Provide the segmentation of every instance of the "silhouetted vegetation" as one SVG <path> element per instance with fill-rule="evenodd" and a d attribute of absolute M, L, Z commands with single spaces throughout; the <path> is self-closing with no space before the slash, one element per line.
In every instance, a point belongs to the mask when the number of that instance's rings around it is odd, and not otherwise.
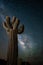
<path fill-rule="evenodd" d="M 7 65 L 7 61 L 6 61 L 2 59 L 0 59 L 0 65 Z M 27 62 L 22 62 L 21 65 L 31 65 Z"/>
<path fill-rule="evenodd" d="M 7 61 L 3 60 L 4 59 L 0 59 L 0 65 L 6 65 Z"/>
<path fill-rule="evenodd" d="M 30 65 L 29 62 L 22 62 L 22 64 L 20 65 Z"/>

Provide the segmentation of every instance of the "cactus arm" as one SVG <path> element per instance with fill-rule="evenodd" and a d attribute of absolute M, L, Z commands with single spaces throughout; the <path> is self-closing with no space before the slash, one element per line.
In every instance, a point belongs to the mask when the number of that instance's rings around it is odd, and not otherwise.
<path fill-rule="evenodd" d="M 8 29 L 6 23 L 7 22 L 3 22 L 3 26 L 7 31 Z"/>
<path fill-rule="evenodd" d="M 20 27 L 17 32 L 19 34 L 23 33 L 24 31 L 24 25 L 20 26 Z"/>
<path fill-rule="evenodd" d="M 20 23 L 18 19 L 17 18 L 13 26 L 13 30 L 17 29 L 19 24 Z"/>
<path fill-rule="evenodd" d="M 12 21 L 12 27 L 14 25 L 16 18 L 17 17 L 13 16 Z"/>
<path fill-rule="evenodd" d="M 6 16 L 6 23 L 8 28 L 11 28 L 10 17 L 8 16 Z"/>
<path fill-rule="evenodd" d="M 8 33 L 9 31 L 9 30 L 5 22 L 3 22 L 3 26 Z"/>

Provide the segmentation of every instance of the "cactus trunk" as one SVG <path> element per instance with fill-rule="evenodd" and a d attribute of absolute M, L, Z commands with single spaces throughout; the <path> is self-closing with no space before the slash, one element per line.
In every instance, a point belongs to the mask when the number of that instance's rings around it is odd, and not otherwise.
<path fill-rule="evenodd" d="M 18 55 L 18 44 L 17 35 L 15 31 L 11 31 L 11 33 L 9 39 L 10 39 L 9 44 L 7 57 L 7 65 L 17 65 L 17 61 L 18 57 L 17 59 Z"/>

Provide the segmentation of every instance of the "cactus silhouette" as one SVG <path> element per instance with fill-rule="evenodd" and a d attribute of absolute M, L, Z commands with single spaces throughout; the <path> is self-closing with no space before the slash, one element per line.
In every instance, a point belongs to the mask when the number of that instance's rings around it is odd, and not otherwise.
<path fill-rule="evenodd" d="M 17 37 L 17 34 L 21 34 L 24 31 L 24 25 L 19 26 L 20 21 L 16 17 L 13 16 L 13 18 L 12 21 L 10 22 L 10 17 L 9 16 L 6 16 L 6 22 L 3 22 L 3 26 L 5 29 L 7 31 L 9 38 L 9 46 L 8 46 L 8 52 L 7 52 L 7 65 L 17 65 L 17 59 L 18 59 L 18 37 Z M 18 27 L 19 26 L 19 27 Z"/>

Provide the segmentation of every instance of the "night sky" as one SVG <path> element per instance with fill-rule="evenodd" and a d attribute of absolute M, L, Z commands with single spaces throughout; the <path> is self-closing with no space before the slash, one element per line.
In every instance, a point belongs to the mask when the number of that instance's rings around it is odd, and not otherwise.
<path fill-rule="evenodd" d="M 5 20 L 5 18 L 7 15 L 10 16 L 11 20 L 13 16 L 16 16 L 19 20 L 20 18 L 20 23 L 23 24 L 24 24 L 25 28 L 24 32 L 22 33 L 24 34 L 18 35 L 18 51 L 19 49 L 18 53 L 20 58 L 23 58 L 23 60 L 27 60 L 27 59 L 31 62 L 40 62 L 38 61 L 43 62 L 43 8 L 42 4 L 43 4 L 40 0 L 40 2 L 36 1 L 38 2 L 29 0 L 24 1 L 26 0 L 20 0 L 22 1 L 18 0 L 13 1 L 15 0 L 0 0 L 0 58 L 2 59 L 6 59 L 7 58 L 7 54 L 8 42 L 8 36 L 5 30 L 2 25 L 2 24 Z"/>

